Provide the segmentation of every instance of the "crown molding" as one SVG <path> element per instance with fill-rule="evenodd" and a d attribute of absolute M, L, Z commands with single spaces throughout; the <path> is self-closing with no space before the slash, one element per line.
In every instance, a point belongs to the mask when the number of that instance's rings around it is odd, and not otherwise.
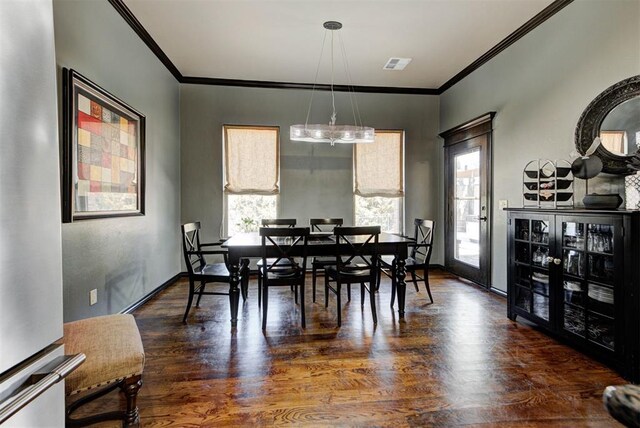
<path fill-rule="evenodd" d="M 550 18 L 575 0 L 556 0 L 500 42 L 438 88 L 439 93 L 442 93 L 457 83 L 489 61 L 534 29 Z"/>
<path fill-rule="evenodd" d="M 395 94 L 439 95 L 463 79 L 486 63 L 575 0 L 556 0 L 500 42 L 438 88 L 385 87 L 381 86 L 360 86 L 334 85 L 332 90 L 340 92 L 380 93 Z M 173 75 L 179 83 L 224 86 L 249 87 L 284 89 L 301 89 L 331 91 L 331 85 L 325 84 L 319 84 L 230 79 L 188 76 L 183 76 L 178 69 L 155 41 L 144 27 L 122 0 L 107 0 L 149 48 Z"/>

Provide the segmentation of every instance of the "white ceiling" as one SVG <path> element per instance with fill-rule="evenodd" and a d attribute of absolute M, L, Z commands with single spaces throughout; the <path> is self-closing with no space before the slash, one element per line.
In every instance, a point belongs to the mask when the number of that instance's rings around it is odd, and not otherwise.
<path fill-rule="evenodd" d="M 184 76 L 303 83 L 313 83 L 324 34 L 323 21 L 338 20 L 345 26 L 339 32 L 345 44 L 353 85 L 398 87 L 437 88 L 463 69 L 550 4 L 553 0 L 345 0 L 339 1 L 295 0 L 124 0 L 129 8 Z M 390 57 L 414 58 L 404 71 L 386 71 L 381 69 Z M 317 83 L 330 83 L 330 57 L 327 43 Z M 335 84 L 347 84 L 338 44 L 336 44 L 336 65 Z"/>

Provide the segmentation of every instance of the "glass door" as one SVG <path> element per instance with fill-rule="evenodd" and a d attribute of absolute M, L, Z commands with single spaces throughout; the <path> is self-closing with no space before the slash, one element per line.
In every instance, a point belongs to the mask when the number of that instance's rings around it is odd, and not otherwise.
<path fill-rule="evenodd" d="M 617 333 L 615 314 L 615 304 L 622 290 L 617 290 L 616 284 L 620 284 L 621 269 L 616 269 L 616 251 L 620 251 L 622 245 L 621 223 L 614 221 L 588 219 L 575 221 L 564 218 L 561 223 L 562 237 L 562 329 L 571 336 L 577 336 L 610 351 L 615 351 Z"/>
<path fill-rule="evenodd" d="M 550 257 L 550 239 L 552 223 L 549 218 L 536 219 L 532 218 L 514 218 L 513 242 L 512 283 L 514 292 L 513 305 L 517 312 L 528 317 L 535 316 L 539 322 L 549 323 L 552 305 L 550 273 L 550 266 L 553 262 L 553 257 Z"/>
<path fill-rule="evenodd" d="M 446 205 L 445 242 L 445 264 L 447 269 L 453 273 L 473 281 L 485 287 L 490 287 L 490 208 L 491 204 L 489 188 L 490 178 L 490 134 L 485 134 L 445 147 Z"/>

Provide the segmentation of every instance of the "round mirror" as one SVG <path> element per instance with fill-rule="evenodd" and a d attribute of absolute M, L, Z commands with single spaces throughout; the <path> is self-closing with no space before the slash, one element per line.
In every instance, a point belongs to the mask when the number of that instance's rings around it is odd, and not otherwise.
<path fill-rule="evenodd" d="M 604 119 L 600 127 L 600 136 L 603 146 L 610 152 L 617 155 L 632 155 L 638 150 L 640 143 L 640 95 L 618 105 L 611 110 Z"/>
<path fill-rule="evenodd" d="M 578 152 L 584 155 L 597 136 L 603 141 L 594 154 L 602 160 L 603 166 L 602 172 L 627 175 L 636 172 L 628 167 L 628 159 L 637 152 L 640 142 L 640 75 L 620 82 L 608 88 L 592 101 L 581 115 L 576 128 L 575 142 Z"/>

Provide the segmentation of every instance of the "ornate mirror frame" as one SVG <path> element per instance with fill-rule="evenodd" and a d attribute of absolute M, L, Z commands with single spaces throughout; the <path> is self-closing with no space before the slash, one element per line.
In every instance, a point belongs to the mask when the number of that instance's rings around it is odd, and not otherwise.
<path fill-rule="evenodd" d="M 585 109 L 577 123 L 575 134 L 575 144 L 579 153 L 584 155 L 586 151 L 591 145 L 596 137 L 600 136 L 600 127 L 605 117 L 618 105 L 637 96 L 640 96 L 640 74 L 619 82 L 609 87 L 595 98 Z M 621 175 L 627 175 L 637 172 L 628 168 L 626 160 L 632 155 L 620 155 L 612 153 L 600 144 L 595 153 L 603 161 L 603 168 L 602 172 Z"/>

